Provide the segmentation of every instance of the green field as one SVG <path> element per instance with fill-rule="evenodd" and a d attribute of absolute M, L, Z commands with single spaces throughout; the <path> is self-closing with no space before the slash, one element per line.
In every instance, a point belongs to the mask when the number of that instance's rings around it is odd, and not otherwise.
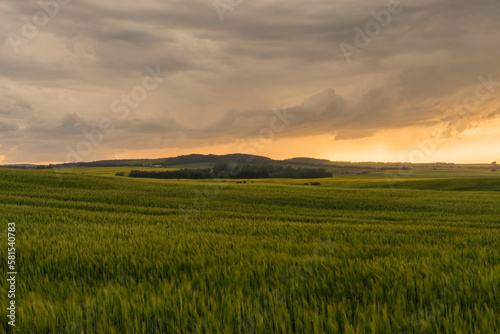
<path fill-rule="evenodd" d="M 138 179 L 114 176 L 117 172 L 145 168 L 127 167 L 62 169 L 58 170 L 24 170 L 0 169 L 0 210 L 2 219 L 1 256 L 7 268 L 7 223 L 16 222 L 16 333 L 405 333 L 496 333 L 500 331 L 500 176 L 490 171 L 465 168 L 418 168 L 406 175 L 383 172 L 341 174 L 332 178 L 316 180 L 267 179 L 238 184 L 233 180 L 172 180 Z M 8 287 L 5 273 L 0 285 L 2 326 L 0 333 L 12 329 L 6 324 Z M 302 185 L 319 180 L 320 186 Z"/>

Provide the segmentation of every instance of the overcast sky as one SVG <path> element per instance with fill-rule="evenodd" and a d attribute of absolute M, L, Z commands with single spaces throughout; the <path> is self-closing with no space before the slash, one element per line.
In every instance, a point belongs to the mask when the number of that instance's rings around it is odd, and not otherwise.
<path fill-rule="evenodd" d="M 0 29 L 4 37 L 0 47 L 0 163 L 41 162 L 127 158 L 155 158 L 194 153 L 252 153 L 278 158 L 306 156 L 336 160 L 489 162 L 500 159 L 500 5 L 498 0 L 387 1 L 371 0 L 177 0 L 114 1 L 79 0 L 3 0 L 0 4 Z"/>

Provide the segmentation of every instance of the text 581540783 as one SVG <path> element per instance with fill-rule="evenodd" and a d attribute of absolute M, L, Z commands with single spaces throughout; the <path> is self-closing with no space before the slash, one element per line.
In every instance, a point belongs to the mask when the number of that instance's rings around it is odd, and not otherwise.
<path fill-rule="evenodd" d="M 15 326 L 16 316 L 16 277 L 17 273 L 16 268 L 16 248 L 15 250 L 16 237 L 15 233 L 16 231 L 16 227 L 14 222 L 10 222 L 7 229 L 8 231 L 8 265 L 7 280 L 9 284 L 8 295 L 9 302 L 7 310 L 8 324 L 11 326 Z"/>

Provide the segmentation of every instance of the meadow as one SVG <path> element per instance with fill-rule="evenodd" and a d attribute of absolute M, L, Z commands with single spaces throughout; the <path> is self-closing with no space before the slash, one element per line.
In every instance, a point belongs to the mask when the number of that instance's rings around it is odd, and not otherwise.
<path fill-rule="evenodd" d="M 138 179 L 113 176 L 118 172 L 134 169 L 127 166 L 60 170 L 22 170 L 0 169 L 0 209 L 2 226 L 0 255 L 7 262 L 7 223 L 15 221 L 18 281 L 16 325 L 13 333 L 356 333 L 497 333 L 500 327 L 500 178 L 490 171 L 467 169 L 417 169 L 409 175 L 388 180 L 385 172 L 362 174 L 340 174 L 320 181 L 320 186 L 304 186 L 309 180 L 260 180 L 239 184 L 232 180 L 172 180 Z M 1 332 L 13 331 L 6 321 L 8 283 L 3 278 L 0 285 Z"/>

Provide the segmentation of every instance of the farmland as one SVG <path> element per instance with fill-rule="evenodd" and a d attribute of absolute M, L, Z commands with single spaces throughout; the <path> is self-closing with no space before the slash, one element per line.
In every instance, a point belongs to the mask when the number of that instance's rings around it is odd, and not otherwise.
<path fill-rule="evenodd" d="M 465 168 L 421 168 L 406 174 L 380 172 L 341 174 L 320 181 L 320 186 L 305 186 L 311 180 L 263 179 L 238 185 L 234 180 L 164 180 L 115 177 L 115 173 L 130 171 L 132 167 L 96 167 L 61 170 L 22 170 L 0 169 L 0 210 L 3 224 L 1 257 L 7 259 L 7 222 L 15 222 L 18 273 L 16 327 L 8 327 L 4 320 L 0 332 L 14 329 L 16 333 L 493 333 L 500 329 L 500 178 L 490 171 Z M 6 319 L 7 299 L 1 298 L 1 316 Z M 6 297 L 8 288 L 6 280 L 2 279 L 0 293 Z"/>

